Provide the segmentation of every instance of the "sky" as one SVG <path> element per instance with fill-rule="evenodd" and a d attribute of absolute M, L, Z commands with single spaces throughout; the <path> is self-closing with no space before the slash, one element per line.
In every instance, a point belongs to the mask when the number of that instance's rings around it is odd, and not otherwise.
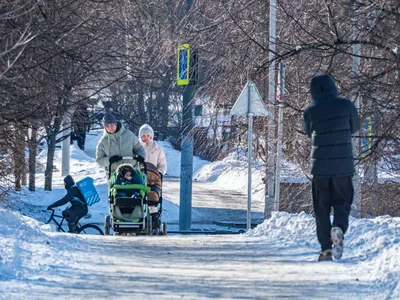
<path fill-rule="evenodd" d="M 175 234 L 159 237 L 136 237 L 76 235 L 56 232 L 54 226 L 43 224 L 50 214 L 45 210 L 48 205 L 61 198 L 65 193 L 60 172 L 61 168 L 61 150 L 57 149 L 55 157 L 55 171 L 53 176 L 53 191 L 43 191 L 46 150 L 39 154 L 38 159 L 41 165 L 36 178 L 38 188 L 34 193 L 25 189 L 13 195 L 12 199 L 0 204 L 0 299 L 105 299 L 117 297 L 124 299 L 141 298 L 158 299 L 336 299 L 400 299 L 400 219 L 384 216 L 371 219 L 350 219 L 350 226 L 345 238 L 345 251 L 341 261 L 317 262 L 319 247 L 316 237 L 314 216 L 305 213 L 293 214 L 279 212 L 253 229 L 243 234 L 219 235 L 183 235 Z M 224 160 L 213 163 L 194 157 L 194 180 L 206 182 L 217 189 L 222 187 L 247 193 L 247 162 L 244 154 L 235 149 Z M 77 180 L 91 175 L 102 201 L 90 207 L 90 218 L 82 219 L 82 223 L 90 222 L 101 223 L 108 212 L 107 197 L 107 187 L 103 171 L 94 160 L 75 145 L 71 145 L 71 175 Z M 168 165 L 167 176 L 180 176 L 180 152 L 173 149 L 169 142 L 161 142 L 166 154 Z M 172 223 L 179 219 L 179 202 L 164 198 L 163 222 Z M 258 183 L 262 173 L 256 162 L 253 172 L 254 192 L 253 201 L 263 201 L 262 185 Z M 304 180 L 294 165 L 285 161 L 283 180 L 299 181 Z M 101 132 L 90 132 L 87 138 L 86 149 L 88 153 L 94 150 Z"/>

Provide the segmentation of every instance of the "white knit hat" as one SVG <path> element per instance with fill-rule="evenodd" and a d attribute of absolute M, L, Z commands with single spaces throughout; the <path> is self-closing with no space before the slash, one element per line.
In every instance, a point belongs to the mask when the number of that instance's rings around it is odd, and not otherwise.
<path fill-rule="evenodd" d="M 154 138 L 154 132 L 151 126 L 147 124 L 145 124 L 141 126 L 139 130 L 139 137 L 142 137 L 144 135 L 148 135 L 152 137 L 150 138 Z"/>

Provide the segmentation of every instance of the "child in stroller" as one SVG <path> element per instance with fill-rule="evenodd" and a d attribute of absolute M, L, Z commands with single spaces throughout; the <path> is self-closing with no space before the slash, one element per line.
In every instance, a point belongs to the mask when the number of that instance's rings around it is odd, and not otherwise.
<path fill-rule="evenodd" d="M 141 174 L 136 170 L 129 164 L 122 164 L 117 168 L 116 173 L 117 177 L 115 181 L 114 180 L 114 184 L 120 185 L 135 184 L 145 185 L 146 184 L 145 179 L 142 174 Z M 117 196 L 124 197 L 128 197 L 128 193 L 133 191 L 126 190 L 124 192 L 120 191 Z"/>
<path fill-rule="evenodd" d="M 142 173 L 138 170 L 133 168 L 133 166 L 129 164 L 121 164 L 117 169 L 115 175 L 112 176 L 110 181 L 111 185 L 111 201 L 113 216 L 116 221 L 137 222 L 146 216 L 144 212 L 146 201 L 141 201 L 147 194 L 149 190 L 146 186 L 146 180 Z M 116 199 L 120 199 L 119 203 L 116 202 Z"/>

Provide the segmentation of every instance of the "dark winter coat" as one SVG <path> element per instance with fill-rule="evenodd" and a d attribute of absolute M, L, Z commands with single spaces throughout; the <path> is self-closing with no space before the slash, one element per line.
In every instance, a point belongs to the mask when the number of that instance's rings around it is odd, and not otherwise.
<path fill-rule="evenodd" d="M 58 207 L 67 204 L 69 201 L 71 204 L 71 208 L 78 207 L 80 208 L 83 207 L 86 209 L 86 214 L 88 209 L 84 198 L 82 194 L 79 190 L 75 185 L 73 178 L 69 175 L 64 178 L 65 189 L 67 190 L 67 194 L 61 199 L 57 201 L 50 206 L 52 208 Z"/>
<path fill-rule="evenodd" d="M 87 130 L 88 131 L 89 131 L 90 125 L 90 121 L 89 114 L 87 109 L 87 105 L 85 103 L 81 103 L 76 109 L 72 117 L 71 123 L 73 131 L 76 134 L 80 133 L 85 134 Z"/>
<path fill-rule="evenodd" d="M 351 101 L 338 97 L 338 92 L 333 80 L 329 75 L 321 75 L 313 78 L 311 82 L 311 94 L 313 101 L 306 109 L 304 113 L 304 121 L 305 131 L 308 136 L 312 138 L 311 165 L 311 174 L 315 176 L 326 177 L 336 177 L 354 175 L 354 163 L 352 145 L 352 134 L 356 133 L 360 127 L 360 122 L 357 110 Z"/>

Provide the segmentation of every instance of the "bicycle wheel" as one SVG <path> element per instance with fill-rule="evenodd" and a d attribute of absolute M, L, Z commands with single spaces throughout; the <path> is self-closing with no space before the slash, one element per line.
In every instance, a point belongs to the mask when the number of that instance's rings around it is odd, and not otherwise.
<path fill-rule="evenodd" d="M 79 234 L 89 234 L 100 235 L 104 235 L 103 231 L 97 226 L 93 224 L 87 224 L 80 227 L 77 230 L 78 235 Z"/>

